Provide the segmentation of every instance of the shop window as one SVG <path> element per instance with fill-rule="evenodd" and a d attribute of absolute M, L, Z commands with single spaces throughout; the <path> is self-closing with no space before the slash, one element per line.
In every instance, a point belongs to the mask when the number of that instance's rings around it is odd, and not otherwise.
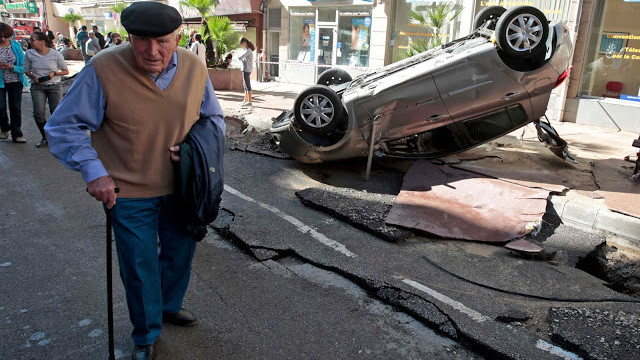
<path fill-rule="evenodd" d="M 303 8 L 291 8 L 289 19 L 289 59 L 307 62 L 314 62 L 315 36 L 316 27 L 315 22 L 315 9 Z"/>
<path fill-rule="evenodd" d="M 393 22 L 390 43 L 391 47 L 391 61 L 395 62 L 410 56 L 416 51 L 421 52 L 436 46 L 440 43 L 444 44 L 459 37 L 461 20 L 460 13 L 469 2 L 462 0 L 439 1 L 425 0 L 400 0 L 395 2 L 396 7 Z M 410 18 L 410 14 L 412 10 L 422 14 L 426 20 L 424 24 Z M 430 18 L 426 13 L 430 11 L 434 11 L 434 17 Z M 448 7 L 451 9 L 443 11 L 442 7 Z M 439 30 L 433 25 L 441 24 Z"/>
<path fill-rule="evenodd" d="M 580 95 L 587 96 L 616 98 L 633 101 L 640 101 L 640 25 L 637 20 L 637 16 L 640 12 L 640 3 L 621 0 L 600 0 L 595 3 L 593 19 L 585 56 L 585 60 L 580 85 Z"/>
<path fill-rule="evenodd" d="M 368 67 L 369 63 L 369 54 L 371 30 L 371 14 L 370 9 L 362 7 L 350 7 L 339 9 L 338 34 L 338 38 L 336 46 L 336 61 L 337 65 L 357 67 Z"/>

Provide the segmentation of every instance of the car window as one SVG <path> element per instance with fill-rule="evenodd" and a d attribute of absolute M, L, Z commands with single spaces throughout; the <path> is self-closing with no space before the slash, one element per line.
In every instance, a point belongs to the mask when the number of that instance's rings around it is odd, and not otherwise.
<path fill-rule="evenodd" d="M 425 156 L 433 157 L 456 152 L 463 150 L 465 147 L 455 134 L 454 131 L 454 124 L 446 126 L 440 127 L 414 135 L 388 142 L 384 145 L 386 153 L 392 156 L 414 157 Z"/>
<path fill-rule="evenodd" d="M 526 114 L 521 106 L 517 105 L 504 109 L 499 110 L 471 119 L 459 123 L 462 131 L 468 139 L 472 145 L 480 144 L 510 132 L 515 129 L 523 125 L 527 122 L 527 118 Z"/>

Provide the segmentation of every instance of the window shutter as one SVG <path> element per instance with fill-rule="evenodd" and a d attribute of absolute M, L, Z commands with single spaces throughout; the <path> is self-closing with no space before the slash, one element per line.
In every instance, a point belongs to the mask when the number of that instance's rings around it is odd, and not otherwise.
<path fill-rule="evenodd" d="M 279 8 L 269 8 L 268 11 L 268 28 L 271 29 L 280 29 L 281 27 L 281 8 L 277 7 Z"/>

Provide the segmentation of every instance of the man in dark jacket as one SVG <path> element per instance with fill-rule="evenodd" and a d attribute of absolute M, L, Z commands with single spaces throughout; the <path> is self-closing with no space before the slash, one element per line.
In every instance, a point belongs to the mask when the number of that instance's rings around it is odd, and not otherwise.
<path fill-rule="evenodd" d="M 94 25 L 93 28 L 93 32 L 98 41 L 101 50 L 105 48 L 105 39 L 103 35 L 99 32 L 98 27 L 99 26 Z"/>

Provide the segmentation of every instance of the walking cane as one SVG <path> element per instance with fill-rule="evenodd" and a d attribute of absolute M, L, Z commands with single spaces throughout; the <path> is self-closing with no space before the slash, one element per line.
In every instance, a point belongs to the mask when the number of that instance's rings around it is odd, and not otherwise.
<path fill-rule="evenodd" d="M 108 322 L 108 332 L 109 354 L 109 360 L 115 360 L 114 343 L 113 316 L 113 307 L 112 284 L 112 216 L 111 209 L 106 209 L 106 225 L 107 229 L 106 250 L 107 274 L 107 288 Z"/>

